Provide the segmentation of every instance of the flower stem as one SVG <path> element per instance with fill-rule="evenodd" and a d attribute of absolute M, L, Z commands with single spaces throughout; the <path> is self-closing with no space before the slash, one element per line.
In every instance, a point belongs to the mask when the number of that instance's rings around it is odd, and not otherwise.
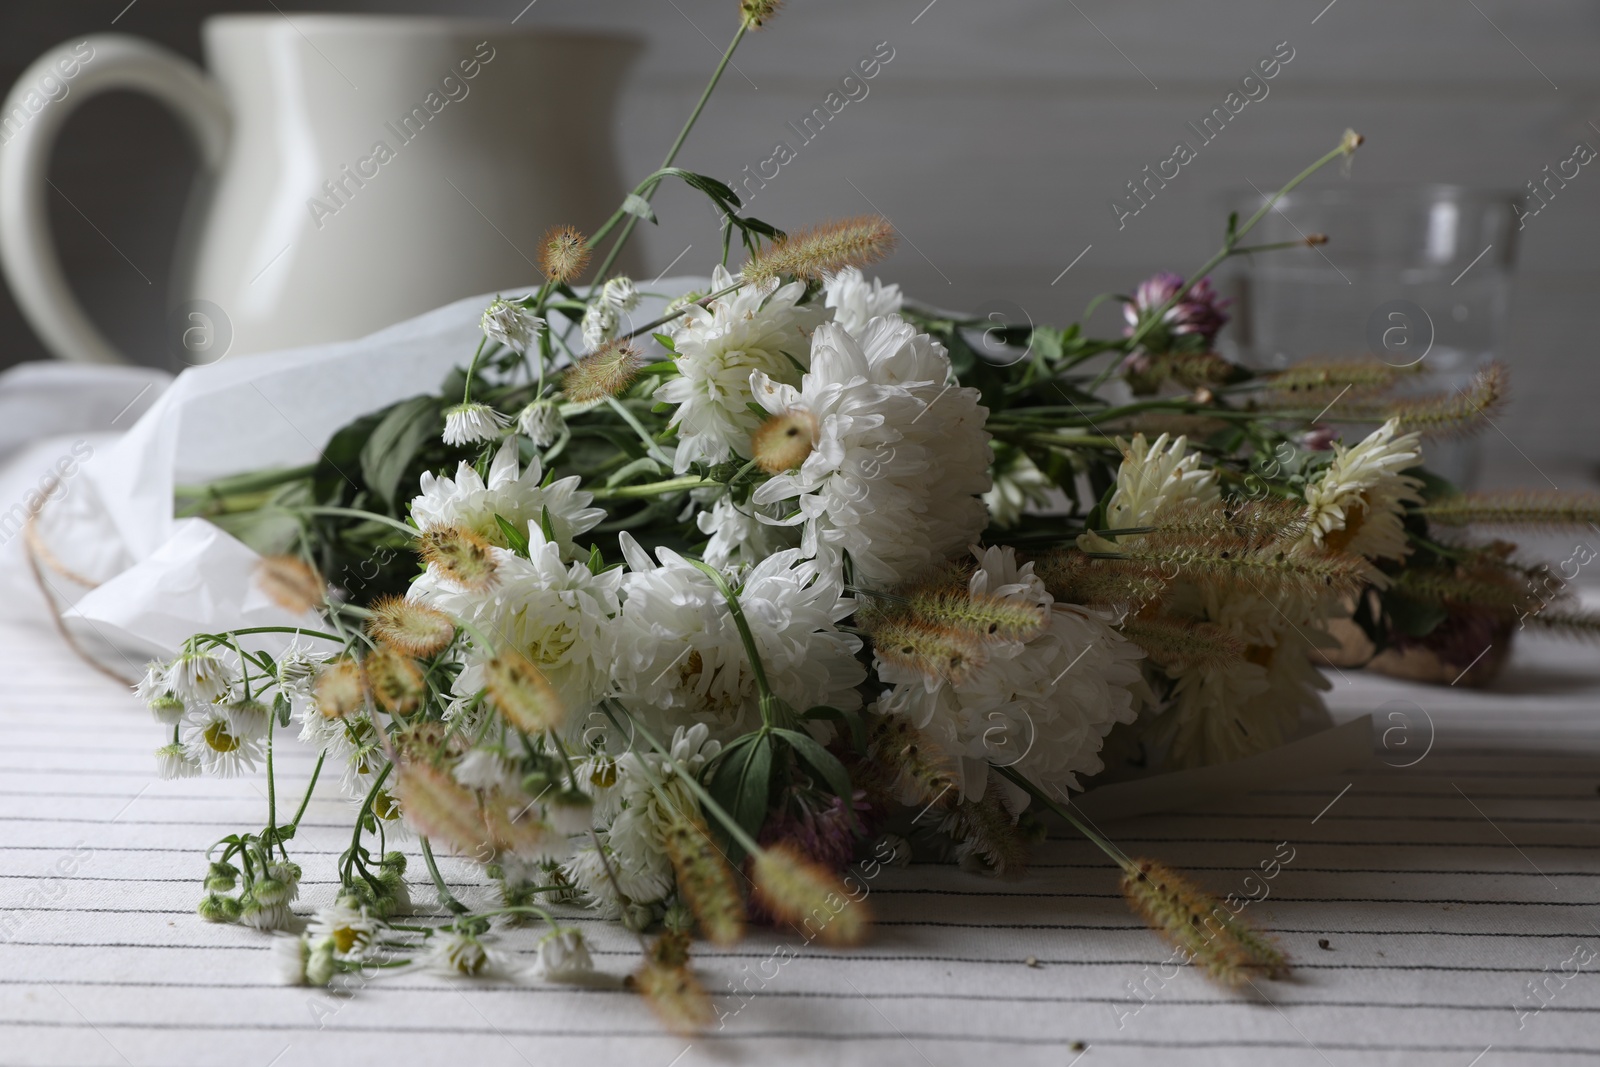
<path fill-rule="evenodd" d="M 687 475 L 659 482 L 591 490 L 597 499 L 625 499 L 655 496 L 677 491 L 704 487 L 721 486 L 720 482 L 695 475 Z"/>
<path fill-rule="evenodd" d="M 723 54 L 700 98 L 665 157 L 660 169 L 671 167 L 728 66 L 735 51 L 749 28 L 748 22 L 741 18 L 739 27 Z M 640 217 L 631 213 L 594 276 L 596 283 L 604 281 L 618 256 L 630 237 Z M 651 199 L 657 186 L 653 186 L 642 196 L 647 202 Z"/>
<path fill-rule="evenodd" d="M 442 902 L 450 911 L 459 916 L 467 914 L 469 909 L 450 892 L 438 868 L 427 837 L 422 835 L 419 839 L 425 862 Z"/>
<path fill-rule="evenodd" d="M 307 809 L 326 757 L 327 753 L 325 748 L 320 754 L 314 767 L 313 772 L 301 802 L 290 824 L 291 828 L 297 829 L 299 821 Z"/>
<path fill-rule="evenodd" d="M 1033 797 L 1064 819 L 1104 852 L 1127 873 L 1133 874 L 1138 871 L 1131 859 L 1118 847 L 1071 812 L 1069 808 L 1060 804 L 1029 780 L 1009 766 L 990 765 L 1006 778 L 1022 788 Z"/>

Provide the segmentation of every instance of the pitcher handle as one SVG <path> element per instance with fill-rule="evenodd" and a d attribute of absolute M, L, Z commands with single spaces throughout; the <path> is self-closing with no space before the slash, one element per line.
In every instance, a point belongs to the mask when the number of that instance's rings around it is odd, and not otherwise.
<path fill-rule="evenodd" d="M 128 89 L 141 91 L 166 104 L 179 118 L 198 149 L 204 170 L 214 173 L 221 165 L 231 126 L 228 106 L 221 87 L 195 65 L 177 54 L 139 38 L 120 34 L 103 34 L 58 46 L 39 57 L 21 76 L 6 99 L 0 125 L 0 263 L 21 311 L 55 356 L 63 359 L 103 363 L 127 363 L 127 357 L 112 346 L 90 319 L 67 283 L 52 239 L 47 208 L 48 169 L 52 148 L 64 123 L 81 102 L 103 91 Z"/>

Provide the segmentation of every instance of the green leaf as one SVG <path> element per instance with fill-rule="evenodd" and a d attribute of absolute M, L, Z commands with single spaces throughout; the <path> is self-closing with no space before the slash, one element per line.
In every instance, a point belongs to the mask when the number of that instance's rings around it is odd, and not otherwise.
<path fill-rule="evenodd" d="M 1384 608 L 1393 629 L 1405 636 L 1416 638 L 1425 637 L 1447 618 L 1447 610 L 1439 604 L 1410 597 L 1391 589 L 1383 595 Z"/>
<path fill-rule="evenodd" d="M 713 798 L 752 837 L 758 836 L 767 815 L 773 752 L 767 734 L 764 730 L 741 737 L 723 749 L 707 787 Z M 736 863 L 744 850 L 731 838 L 726 842 L 729 860 Z"/>
<path fill-rule="evenodd" d="M 848 808 L 853 791 L 848 774 L 840 760 L 809 735 L 801 731 L 778 728 L 774 728 L 773 733 L 788 743 L 805 763 L 823 777 L 835 794 L 845 801 Z"/>
<path fill-rule="evenodd" d="M 279 691 L 274 698 L 273 707 L 277 717 L 277 723 L 280 728 L 286 728 L 290 725 L 291 713 L 291 704 L 283 693 Z"/>
<path fill-rule="evenodd" d="M 499 528 L 506 538 L 509 546 L 515 553 L 525 558 L 529 557 L 529 540 L 525 532 L 518 530 L 515 526 L 502 516 L 497 513 L 493 516 Z"/>
<path fill-rule="evenodd" d="M 386 503 L 394 505 L 396 492 L 406 471 L 415 458 L 419 449 L 439 435 L 442 426 L 439 400 L 430 396 L 418 396 L 401 402 L 391 408 L 367 439 L 360 453 L 360 464 L 363 478 L 371 490 Z"/>
<path fill-rule="evenodd" d="M 541 529 L 547 542 L 554 542 L 556 538 L 550 511 L 548 505 L 544 505 L 541 510 Z"/>

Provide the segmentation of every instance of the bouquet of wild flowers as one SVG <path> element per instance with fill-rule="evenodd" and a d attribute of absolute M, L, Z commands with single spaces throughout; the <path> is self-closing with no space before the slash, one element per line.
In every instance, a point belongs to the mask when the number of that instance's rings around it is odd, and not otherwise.
<path fill-rule="evenodd" d="M 710 1004 L 689 966 L 689 936 L 727 945 L 759 921 L 835 944 L 859 943 L 870 927 L 867 907 L 842 875 L 857 854 L 903 863 L 915 846 L 996 876 L 1021 872 L 1043 811 L 1053 811 L 1093 839 L 1122 870 L 1130 903 L 1186 956 L 1227 984 L 1281 972 L 1287 963 L 1236 911 L 1154 861 L 1130 858 L 1072 812 L 1068 791 L 1132 758 L 1177 768 L 1236 760 L 1271 748 L 1325 719 L 1316 666 L 1332 620 L 1355 618 L 1378 646 L 1427 640 L 1443 629 L 1521 619 L 1592 633 L 1594 623 L 1523 587 L 1540 573 L 1512 559 L 1510 545 L 1447 538 L 1436 531 L 1482 521 L 1589 522 L 1594 501 L 1460 495 L 1421 467 L 1423 435 L 1464 431 L 1483 420 L 1505 390 L 1493 366 L 1454 396 L 1391 395 L 1401 372 L 1373 362 L 1307 364 L 1269 375 L 1251 373 L 1214 353 L 1211 342 L 1228 318 L 1205 276 L 1225 257 L 1271 250 L 1245 243 L 1255 218 L 1229 220 L 1223 248 L 1189 280 L 1161 274 L 1125 297 L 1125 334 L 1094 339 L 1076 327 L 997 327 L 913 308 L 860 269 L 887 253 L 895 234 L 872 216 L 789 234 L 740 213 L 741 201 L 725 184 L 672 166 L 694 115 L 663 165 L 592 233 L 553 230 L 539 246 L 543 282 L 530 294 L 497 299 L 482 313 L 482 342 L 438 392 L 376 411 L 336 433 L 314 468 L 251 474 L 180 494 L 180 507 L 237 533 L 264 553 L 260 585 L 284 605 L 319 612 L 319 628 L 256 628 L 195 635 L 173 661 L 153 665 L 139 689 L 172 740 L 157 752 L 168 776 L 266 770 L 269 819 L 263 829 L 226 836 L 211 852 L 200 915 L 292 932 L 295 828 L 320 774 L 337 772 L 354 808 L 335 901 L 279 942 L 289 978 L 324 983 L 367 966 L 431 966 L 451 974 L 506 969 L 492 927 L 536 919 L 539 971 L 554 980 L 592 967 L 582 936 L 561 923 L 556 905 L 583 905 L 640 932 L 643 957 L 630 981 L 671 1026 L 692 1030 L 709 1019 Z M 702 292 L 645 293 L 610 269 L 664 181 L 679 180 L 706 194 L 723 215 L 723 260 Z M 317 773 L 292 819 L 280 822 L 273 748 L 292 727 L 317 753 Z M 447 849 L 482 866 L 499 901 L 471 910 L 456 897 L 433 851 Z M 402 841 L 415 843 L 437 894 L 444 921 L 401 921 L 411 910 Z M 718 76 L 744 34 L 775 5 L 747 2 Z M 1361 139 L 1351 134 L 1280 192 L 1349 155 Z M 293 634 L 275 653 L 250 643 L 263 629 Z M 641 299 L 666 299 L 664 315 L 634 326 Z M 1347 448 L 1337 424 L 1377 425 Z"/>

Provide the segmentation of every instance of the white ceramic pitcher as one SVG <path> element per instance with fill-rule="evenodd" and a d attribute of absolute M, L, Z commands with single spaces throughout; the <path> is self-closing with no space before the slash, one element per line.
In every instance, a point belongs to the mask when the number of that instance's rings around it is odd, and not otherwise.
<path fill-rule="evenodd" d="M 621 196 L 611 142 L 614 93 L 639 44 L 629 38 L 522 29 L 499 23 L 444 18 L 299 14 L 213 16 L 202 27 L 208 74 L 163 48 L 127 35 L 100 35 L 62 44 L 33 63 L 12 90 L 0 119 L 0 261 L 23 313 L 56 356 L 78 361 L 123 362 L 72 295 L 49 234 L 46 177 L 52 143 L 74 107 L 97 92 L 131 89 L 150 94 L 173 109 L 198 147 L 202 170 L 179 239 L 169 301 L 168 344 L 177 359 L 197 364 L 236 354 L 356 337 L 466 295 L 534 282 L 537 236 L 553 224 L 594 225 L 613 211 Z"/>

